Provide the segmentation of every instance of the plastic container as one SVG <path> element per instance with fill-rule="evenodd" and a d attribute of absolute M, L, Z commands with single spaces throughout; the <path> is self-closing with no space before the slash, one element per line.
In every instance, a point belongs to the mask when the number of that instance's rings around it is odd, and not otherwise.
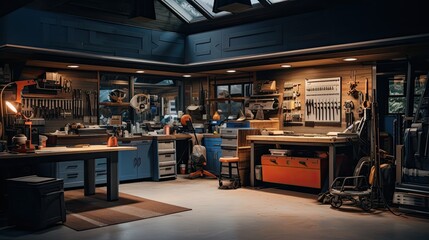
<path fill-rule="evenodd" d="M 186 164 L 181 164 L 179 165 L 180 169 L 180 174 L 186 174 Z"/>
<path fill-rule="evenodd" d="M 255 179 L 261 181 L 262 179 L 262 165 L 255 165 Z"/>

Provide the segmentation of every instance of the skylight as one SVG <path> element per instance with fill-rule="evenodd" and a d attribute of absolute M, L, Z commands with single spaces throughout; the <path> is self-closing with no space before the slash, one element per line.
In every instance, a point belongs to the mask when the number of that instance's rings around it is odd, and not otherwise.
<path fill-rule="evenodd" d="M 162 2 L 178 15 L 182 19 L 188 23 L 203 21 L 213 19 L 224 16 L 230 15 L 233 13 L 222 11 L 217 13 L 213 12 L 214 0 L 159 0 Z M 252 8 L 247 11 L 250 11 L 263 7 L 263 6 L 259 0 L 251 0 Z M 289 0 L 260 0 L 266 4 L 273 4 L 287 1 Z"/>

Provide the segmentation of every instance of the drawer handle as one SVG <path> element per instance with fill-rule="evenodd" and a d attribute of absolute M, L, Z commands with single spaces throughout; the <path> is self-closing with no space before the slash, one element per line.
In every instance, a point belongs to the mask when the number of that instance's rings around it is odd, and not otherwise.
<path fill-rule="evenodd" d="M 67 178 L 77 178 L 78 176 L 78 174 L 76 173 L 70 173 L 72 174 L 67 174 Z"/>
<path fill-rule="evenodd" d="M 75 165 L 70 165 L 65 168 L 67 169 L 75 169 L 79 166 Z"/>
<path fill-rule="evenodd" d="M 105 172 L 101 172 L 96 174 L 98 176 L 104 176 L 108 174 Z"/>
<path fill-rule="evenodd" d="M 165 156 L 166 158 L 171 157 L 171 154 L 166 154 Z"/>
<path fill-rule="evenodd" d="M 96 165 L 100 166 L 107 165 L 107 163 L 99 163 Z"/>
<path fill-rule="evenodd" d="M 167 168 L 164 169 L 166 170 L 171 170 L 173 168 L 171 167 Z"/>
<path fill-rule="evenodd" d="M 307 165 L 305 161 L 299 161 L 299 164 L 303 165 L 303 166 L 307 167 Z"/>
<path fill-rule="evenodd" d="M 270 162 L 276 164 L 278 164 L 276 160 L 277 159 L 270 159 Z"/>

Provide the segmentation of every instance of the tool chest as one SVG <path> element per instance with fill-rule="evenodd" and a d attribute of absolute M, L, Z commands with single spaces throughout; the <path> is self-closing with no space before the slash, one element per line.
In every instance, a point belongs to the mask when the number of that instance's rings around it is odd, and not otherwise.
<path fill-rule="evenodd" d="M 287 156 L 282 156 L 264 155 L 261 157 L 262 169 L 262 181 L 268 182 L 314 188 L 321 188 L 324 175 L 326 171 L 327 163 L 324 159 L 316 158 L 293 157 Z"/>

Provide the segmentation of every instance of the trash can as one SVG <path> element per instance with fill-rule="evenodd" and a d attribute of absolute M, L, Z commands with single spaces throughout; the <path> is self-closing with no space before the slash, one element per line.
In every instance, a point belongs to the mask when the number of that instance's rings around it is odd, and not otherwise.
<path fill-rule="evenodd" d="M 16 226 L 35 230 L 36 229 L 41 229 L 53 224 L 66 221 L 66 215 L 64 199 L 63 180 L 54 178 L 41 177 L 34 175 L 8 179 L 7 180 L 7 196 L 9 200 L 8 215 L 9 223 Z"/>

